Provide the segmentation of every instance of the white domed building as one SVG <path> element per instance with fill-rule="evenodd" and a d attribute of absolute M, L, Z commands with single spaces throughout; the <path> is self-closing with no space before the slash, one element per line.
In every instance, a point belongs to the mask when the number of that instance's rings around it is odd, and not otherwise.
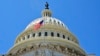
<path fill-rule="evenodd" d="M 52 17 L 52 14 L 48 7 L 48 4 L 46 4 L 46 8 L 42 11 L 42 17 L 40 18 L 38 18 L 30 23 L 25 29 L 22 33 L 17 36 L 14 46 L 9 50 L 8 55 L 9 56 L 87 56 L 86 52 L 81 48 L 77 39 L 69 30 L 67 26 L 61 21 L 57 19 Z M 41 25 L 38 25 L 40 26 L 36 29 L 33 28 L 37 26 L 34 26 L 40 22 L 42 21 Z"/>

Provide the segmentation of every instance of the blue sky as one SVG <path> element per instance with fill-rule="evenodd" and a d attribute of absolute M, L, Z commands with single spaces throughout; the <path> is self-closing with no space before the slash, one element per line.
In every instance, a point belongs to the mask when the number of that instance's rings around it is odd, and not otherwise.
<path fill-rule="evenodd" d="M 50 10 L 52 10 L 53 17 L 57 18 L 64 22 L 68 27 L 71 32 L 77 37 L 80 43 L 80 45 L 86 52 L 90 54 L 90 53 L 94 53 L 97 55 L 95 56 L 100 56 L 99 49 L 100 51 L 100 43 L 99 45 L 100 39 L 100 35 L 99 37 L 100 33 L 99 34 L 100 30 L 100 1 L 98 0 L 0 0 L 0 52 L 1 54 L 6 53 L 7 53 L 8 50 L 14 45 L 14 41 L 15 41 L 17 35 L 21 33 L 30 22 L 35 19 L 41 17 L 41 12 L 44 8 L 44 5 L 46 1 L 48 2 L 50 6 Z"/>

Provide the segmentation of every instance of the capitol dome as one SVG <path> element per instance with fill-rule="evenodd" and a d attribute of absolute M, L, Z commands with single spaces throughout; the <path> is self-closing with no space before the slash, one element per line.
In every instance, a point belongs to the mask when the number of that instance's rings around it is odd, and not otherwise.
<path fill-rule="evenodd" d="M 49 17 L 42 17 L 40 18 L 39 18 L 33 21 L 27 26 L 25 30 L 27 30 L 29 28 L 34 27 L 34 25 L 42 20 L 44 20 L 44 25 L 49 25 L 47 24 L 53 25 L 60 26 L 58 27 L 66 28 L 68 31 L 68 29 L 63 22 L 55 18 Z"/>
<path fill-rule="evenodd" d="M 69 31 L 67 26 L 61 21 L 57 19 L 52 17 L 52 14 L 48 7 L 48 4 L 46 4 L 46 8 L 42 11 L 42 17 L 40 18 L 38 18 L 30 23 L 21 34 L 18 35 L 15 41 L 15 43 L 13 47 L 9 50 L 8 55 L 11 56 L 86 56 L 86 54 L 84 50 L 79 46 L 79 43 L 76 37 Z M 36 30 L 32 29 L 36 26 L 34 25 L 38 23 L 42 20 L 44 20 L 43 25 L 38 29 Z"/>

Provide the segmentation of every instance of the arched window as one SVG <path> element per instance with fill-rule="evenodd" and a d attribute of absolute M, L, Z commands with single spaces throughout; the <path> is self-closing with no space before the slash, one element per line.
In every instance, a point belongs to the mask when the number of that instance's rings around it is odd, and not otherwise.
<path fill-rule="evenodd" d="M 54 35 L 54 33 L 52 31 L 51 34 L 52 38 Z"/>
<path fill-rule="evenodd" d="M 12 56 L 12 53 L 11 53 L 9 54 L 8 55 L 8 56 Z"/>
<path fill-rule="evenodd" d="M 63 23 L 62 26 L 64 26 Z"/>
<path fill-rule="evenodd" d="M 25 40 L 25 37 L 21 38 L 24 40 Z"/>
<path fill-rule="evenodd" d="M 69 36 L 68 39 L 69 40 L 70 40 Z"/>
<path fill-rule="evenodd" d="M 31 46 L 30 49 L 33 49 L 35 47 Z"/>
<path fill-rule="evenodd" d="M 29 40 L 30 36 L 30 35 L 28 35 L 27 37 Z"/>
<path fill-rule="evenodd" d="M 35 33 L 33 33 L 32 36 L 35 37 Z"/>
<path fill-rule="evenodd" d="M 63 35 L 63 39 L 65 39 L 65 35 Z"/>
<path fill-rule="evenodd" d="M 40 33 L 39 31 L 38 36 L 41 36 L 41 32 Z"/>
<path fill-rule="evenodd" d="M 55 23 L 56 23 L 55 19 L 54 22 Z"/>
<path fill-rule="evenodd" d="M 60 35 L 61 34 L 57 33 L 57 37 L 60 37 Z"/>
<path fill-rule="evenodd" d="M 58 23 L 59 24 L 60 24 L 59 20 Z"/>
<path fill-rule="evenodd" d="M 24 48 L 23 51 L 26 51 L 26 48 Z"/>
<path fill-rule="evenodd" d="M 46 37 L 48 35 L 46 31 L 45 34 Z"/>

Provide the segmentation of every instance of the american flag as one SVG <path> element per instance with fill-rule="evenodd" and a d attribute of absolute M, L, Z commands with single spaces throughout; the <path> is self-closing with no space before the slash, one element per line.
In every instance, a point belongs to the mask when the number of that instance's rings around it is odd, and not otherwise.
<path fill-rule="evenodd" d="M 44 21 L 45 20 L 41 20 L 41 21 L 35 24 L 34 26 L 34 30 L 38 30 L 42 25 Z"/>

